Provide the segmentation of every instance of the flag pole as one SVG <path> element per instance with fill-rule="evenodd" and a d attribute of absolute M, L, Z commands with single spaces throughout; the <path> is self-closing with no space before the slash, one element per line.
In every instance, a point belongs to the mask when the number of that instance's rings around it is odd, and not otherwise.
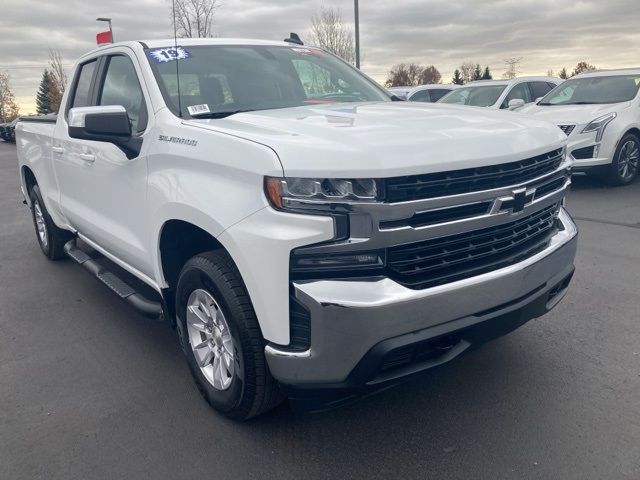
<path fill-rule="evenodd" d="M 360 43 L 359 20 L 359 0 L 354 0 L 354 6 L 355 28 L 355 56 L 356 68 L 360 69 Z"/>

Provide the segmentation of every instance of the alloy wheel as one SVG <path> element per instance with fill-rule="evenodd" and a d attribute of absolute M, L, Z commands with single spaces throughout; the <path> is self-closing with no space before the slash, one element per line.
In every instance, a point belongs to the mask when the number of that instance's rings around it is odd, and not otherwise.
<path fill-rule="evenodd" d="M 192 292 L 187 302 L 186 319 L 189 343 L 197 363 L 205 377 L 214 388 L 223 391 L 228 389 L 232 384 L 235 373 L 235 353 L 234 342 L 224 314 L 219 304 L 210 293 L 202 289 L 197 289 Z"/>
<path fill-rule="evenodd" d="M 629 140 L 625 142 L 620 151 L 618 162 L 618 173 L 621 179 L 626 181 L 635 176 L 638 170 L 640 155 L 640 148 L 638 142 L 634 140 Z"/>

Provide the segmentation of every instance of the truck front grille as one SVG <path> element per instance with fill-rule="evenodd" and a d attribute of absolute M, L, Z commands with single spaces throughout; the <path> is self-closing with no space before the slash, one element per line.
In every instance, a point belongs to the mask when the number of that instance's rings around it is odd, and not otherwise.
<path fill-rule="evenodd" d="M 540 211 L 515 221 L 497 226 L 450 236 L 393 247 L 387 249 L 387 268 L 389 277 L 409 288 L 423 289 L 460 280 L 508 266 L 519 262 L 541 251 L 547 247 L 551 238 L 557 231 L 556 221 L 559 205 L 555 204 Z"/>
<path fill-rule="evenodd" d="M 557 149 L 545 154 L 519 161 L 496 165 L 435 173 L 391 178 L 385 180 L 384 188 L 385 192 L 385 201 L 391 203 L 431 198 L 492 189 L 523 183 L 556 170 L 563 160 L 562 149 Z"/>

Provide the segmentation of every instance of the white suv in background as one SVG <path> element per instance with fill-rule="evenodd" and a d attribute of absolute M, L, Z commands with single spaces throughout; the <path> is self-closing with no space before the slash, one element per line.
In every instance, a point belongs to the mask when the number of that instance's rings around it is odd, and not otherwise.
<path fill-rule="evenodd" d="M 456 89 L 443 97 L 438 103 L 457 104 L 480 107 L 515 110 L 544 96 L 551 90 L 562 83 L 561 79 L 553 77 L 538 77 L 530 76 L 507 80 L 481 80 L 470 82 L 463 87 Z"/>
<path fill-rule="evenodd" d="M 638 93 L 640 82 L 640 69 L 628 69 L 624 70 L 590 72 L 576 76 L 551 92 L 536 104 L 524 108 L 520 111 L 552 122 L 559 126 L 568 136 L 568 150 L 575 161 L 574 170 L 590 173 L 601 173 L 610 184 L 621 185 L 631 183 L 638 174 L 640 151 L 640 99 Z"/>
<path fill-rule="evenodd" d="M 449 85 L 439 84 L 428 84 L 424 85 L 418 86 L 408 92 L 406 100 L 427 103 L 434 103 L 453 90 L 460 87 L 458 85 L 448 84 Z"/>

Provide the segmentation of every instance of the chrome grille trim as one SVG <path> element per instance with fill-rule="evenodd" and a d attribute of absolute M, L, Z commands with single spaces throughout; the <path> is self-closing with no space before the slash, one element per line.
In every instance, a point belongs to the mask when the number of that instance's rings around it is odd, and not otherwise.
<path fill-rule="evenodd" d="M 560 148 L 525 159 L 486 166 L 423 174 L 388 178 L 384 182 L 385 202 L 392 203 L 398 203 L 407 201 L 440 197 L 444 194 L 448 195 L 499 188 L 510 185 L 519 179 L 526 182 L 545 174 L 555 171 L 562 162 L 564 149 Z"/>
<path fill-rule="evenodd" d="M 573 161 L 567 158 L 556 170 L 529 181 L 515 184 L 495 189 L 398 203 L 363 203 L 351 202 L 342 206 L 343 212 L 350 217 L 350 237 L 345 240 L 301 248 L 305 254 L 328 254 L 334 252 L 353 252 L 383 248 L 466 232 L 472 230 L 494 226 L 512 221 L 522 216 L 529 215 L 563 199 L 571 185 L 570 171 Z M 542 195 L 535 195 L 532 202 L 528 204 L 518 213 L 490 211 L 483 215 L 442 222 L 416 227 L 406 226 L 382 229 L 379 225 L 412 218 L 416 213 L 456 207 L 463 205 L 484 202 L 495 202 L 499 199 L 512 195 L 514 190 L 522 188 L 529 189 L 541 189 Z M 557 189 L 546 192 L 543 187 L 548 185 L 555 186 L 554 182 L 558 185 Z"/>

